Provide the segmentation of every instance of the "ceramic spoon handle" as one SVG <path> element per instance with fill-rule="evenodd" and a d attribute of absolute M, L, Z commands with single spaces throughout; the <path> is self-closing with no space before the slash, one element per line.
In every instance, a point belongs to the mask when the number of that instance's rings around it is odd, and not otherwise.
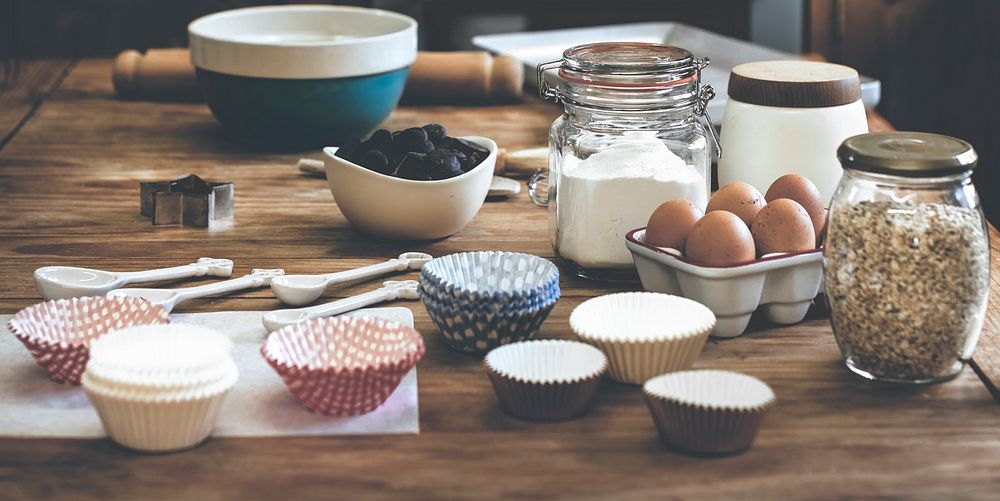
<path fill-rule="evenodd" d="M 412 299 L 417 298 L 417 289 L 419 282 L 410 280 L 406 281 L 389 281 L 384 283 L 382 288 L 326 304 L 301 309 L 306 315 L 306 320 L 337 315 L 375 304 L 394 300 L 400 298 Z"/>
<path fill-rule="evenodd" d="M 218 295 L 240 290 L 263 287 L 269 285 L 271 280 L 275 277 L 283 275 L 284 271 L 280 269 L 254 269 L 251 274 L 238 278 L 194 287 L 175 289 L 176 293 L 174 304 L 196 298 Z"/>
<path fill-rule="evenodd" d="M 233 263 L 230 259 L 219 259 L 203 257 L 196 262 L 186 265 L 142 271 L 118 273 L 119 278 L 124 280 L 123 284 L 138 283 L 201 276 L 211 276 L 228 277 L 232 275 Z"/>
<path fill-rule="evenodd" d="M 338 272 L 326 274 L 327 286 L 370 278 L 390 273 L 396 271 L 402 271 L 407 269 L 407 263 L 399 259 L 394 258 L 382 263 L 367 266 L 360 268 Z"/>

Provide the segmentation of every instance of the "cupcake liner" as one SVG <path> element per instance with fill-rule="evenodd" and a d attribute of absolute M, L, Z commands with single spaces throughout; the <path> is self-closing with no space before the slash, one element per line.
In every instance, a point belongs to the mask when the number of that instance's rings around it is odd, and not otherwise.
<path fill-rule="evenodd" d="M 202 388 L 226 378 L 235 367 L 231 357 L 232 342 L 225 336 L 209 329 L 187 324 L 137 326 L 112 332 L 93 343 L 90 350 L 91 360 L 85 373 L 93 383 L 115 388 L 122 391 L 161 392 Z"/>
<path fill-rule="evenodd" d="M 768 410 L 775 400 L 773 391 L 763 382 L 750 376 L 728 371 L 699 370 L 678 372 L 659 376 L 646 382 L 643 388 L 643 394 L 663 444 L 690 452 L 702 454 L 729 454 L 741 452 L 750 447 Z"/>
<path fill-rule="evenodd" d="M 135 399 L 94 390 L 85 384 L 84 389 L 98 413 L 105 430 L 113 441 L 123 446 L 140 451 L 155 452 L 167 452 L 191 448 L 199 444 L 210 436 L 223 402 L 234 384 L 230 384 L 221 391 L 196 396 L 189 398 L 164 401 Z"/>
<path fill-rule="evenodd" d="M 197 445 L 210 435 L 223 400 L 238 379 L 238 371 L 230 353 L 232 345 L 228 338 L 212 330 L 185 324 L 136 326 L 112 332 L 95 341 L 91 346 L 91 358 L 82 377 L 83 387 L 95 408 L 108 435 L 116 442 L 126 447 L 142 451 L 165 452 L 189 448 Z"/>
<path fill-rule="evenodd" d="M 421 296 L 430 298 L 436 301 L 448 304 L 456 308 L 498 312 L 532 308 L 550 302 L 559 297 L 559 290 L 557 286 L 546 295 L 541 296 L 517 298 L 513 297 L 505 297 L 493 299 L 477 299 L 470 297 L 459 298 L 449 295 L 436 294 L 422 283 L 418 291 Z"/>
<path fill-rule="evenodd" d="M 580 415 L 585 412 L 599 385 L 601 377 L 607 367 L 607 359 L 600 351 L 586 344 L 562 340 L 537 340 L 510 344 L 493 350 L 484 359 L 488 374 L 502 408 L 507 412 L 517 417 L 534 420 L 566 420 Z"/>
<path fill-rule="evenodd" d="M 486 313 L 457 309 L 422 296 L 421 299 L 427 310 L 431 319 L 447 344 L 452 348 L 460 351 L 472 353 L 483 353 L 500 346 L 532 338 L 537 332 L 556 304 L 555 299 L 544 305 L 529 310 L 515 311 L 503 313 Z"/>
<path fill-rule="evenodd" d="M 637 292 L 605 295 L 582 302 L 570 315 L 571 328 L 583 342 L 596 346 L 606 354 L 609 360 L 609 374 L 615 381 L 640 385 L 652 376 L 689 368 L 697 358 L 715 324 L 715 315 L 706 307 L 691 300 L 666 294 Z"/>
<path fill-rule="evenodd" d="M 474 301 L 507 298 L 515 298 L 549 296 L 554 285 L 558 288 L 558 269 L 550 262 L 537 256 L 520 253 L 494 251 L 458 253 L 436 258 L 425 264 L 421 270 L 421 282 L 426 283 L 435 295 L 440 295 L 442 300 L 449 296 L 459 299 L 469 298 Z"/>
<path fill-rule="evenodd" d="M 403 378 L 423 356 L 425 349 L 422 336 L 416 330 L 398 323 L 362 317 L 331 317 L 296 324 L 277 330 L 269 335 L 261 349 L 262 355 L 282 379 L 294 397 L 308 410 L 328 415 L 343 416 L 363 414 L 376 409 L 393 393 Z"/>
<path fill-rule="evenodd" d="M 16 313 L 9 322 L 8 328 L 27 348 L 38 364 L 54 382 L 78 384 L 89 360 L 89 348 L 92 342 L 111 331 L 138 325 L 170 323 L 166 309 L 135 298 L 114 298 L 96 296 L 54 300 L 35 304 Z"/>

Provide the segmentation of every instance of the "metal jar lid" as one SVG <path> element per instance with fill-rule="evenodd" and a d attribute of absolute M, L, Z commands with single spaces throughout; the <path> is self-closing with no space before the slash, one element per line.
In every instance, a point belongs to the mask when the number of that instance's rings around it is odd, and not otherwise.
<path fill-rule="evenodd" d="M 947 176 L 971 171 L 976 165 L 978 157 L 972 146 L 967 142 L 953 137 L 931 133 L 915 132 L 879 132 L 859 135 L 846 139 L 837 150 L 837 156 L 843 167 L 868 172 L 914 178 Z"/>

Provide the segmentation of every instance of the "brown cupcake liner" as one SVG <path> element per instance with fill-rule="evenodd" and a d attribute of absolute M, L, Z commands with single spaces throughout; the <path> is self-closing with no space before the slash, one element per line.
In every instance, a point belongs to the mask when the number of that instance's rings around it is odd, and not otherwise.
<path fill-rule="evenodd" d="M 484 364 L 501 406 L 507 413 L 523 419 L 546 421 L 554 421 L 570 419 L 585 413 L 597 389 L 608 364 L 607 359 L 597 348 L 578 342 L 565 340 L 537 340 L 514 343 L 491 351 L 484 359 Z"/>
<path fill-rule="evenodd" d="M 696 454 L 715 455 L 725 455 L 739 453 L 751 447 L 765 416 L 775 399 L 773 391 L 763 382 L 750 376 L 729 371 L 707 370 L 696 370 L 665 374 L 647 381 L 643 388 L 643 395 L 663 444 Z"/>
<path fill-rule="evenodd" d="M 748 450 L 752 445 L 766 414 L 767 408 L 754 411 L 722 410 L 707 409 L 670 402 L 644 392 L 644 397 L 662 442 L 666 446 L 697 454 L 716 455 L 736 454 Z"/>
<path fill-rule="evenodd" d="M 520 418 L 543 421 L 556 421 L 572 419 L 585 413 L 600 383 L 601 375 L 573 383 L 527 383 L 508 378 L 490 370 L 489 376 L 501 406 L 506 412 Z"/>

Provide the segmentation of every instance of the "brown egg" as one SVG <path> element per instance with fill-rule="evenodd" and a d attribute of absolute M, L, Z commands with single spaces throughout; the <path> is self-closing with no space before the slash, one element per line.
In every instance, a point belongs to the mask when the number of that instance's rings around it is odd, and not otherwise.
<path fill-rule="evenodd" d="M 694 226 L 688 235 L 684 251 L 686 257 L 698 263 L 713 266 L 724 266 L 753 260 L 755 256 L 755 248 L 753 238 L 748 228 L 739 217 L 728 211 L 717 210 L 706 214 Z"/>
<path fill-rule="evenodd" d="M 765 198 L 768 203 L 778 199 L 785 198 L 798 202 L 808 213 L 814 228 L 817 240 L 825 225 L 826 217 L 825 203 L 814 183 L 804 176 L 793 174 L 787 174 L 774 181 L 766 192 Z"/>
<path fill-rule="evenodd" d="M 766 203 L 760 192 L 753 186 L 744 182 L 731 182 L 721 187 L 710 199 L 706 209 L 706 213 L 718 210 L 728 211 L 738 216 L 749 227 L 756 214 Z"/>
<path fill-rule="evenodd" d="M 667 247 L 683 251 L 688 234 L 697 221 L 703 216 L 703 212 L 689 200 L 679 199 L 665 202 L 655 209 L 647 223 L 645 241 L 650 244 L 660 247 Z"/>
<path fill-rule="evenodd" d="M 815 248 L 816 242 L 816 235 L 809 214 L 799 203 L 789 199 L 782 198 L 770 202 L 758 213 L 751 226 L 751 232 L 759 255 L 778 252 L 792 252 L 803 251 Z"/>

